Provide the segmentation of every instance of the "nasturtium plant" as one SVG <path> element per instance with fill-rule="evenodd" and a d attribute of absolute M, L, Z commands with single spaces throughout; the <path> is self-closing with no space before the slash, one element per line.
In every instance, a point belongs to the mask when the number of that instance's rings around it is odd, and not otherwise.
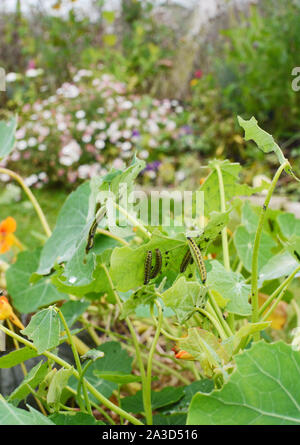
<path fill-rule="evenodd" d="M 300 222 L 291 214 L 268 208 L 282 171 L 296 179 L 290 164 L 272 137 L 259 127 L 254 117 L 248 121 L 238 118 L 248 140 L 253 140 L 264 153 L 275 152 L 280 164 L 271 182 L 256 188 L 242 182 L 242 165 L 225 160 L 211 160 L 207 167 L 211 171 L 196 192 L 203 192 L 202 213 L 194 218 L 198 199 L 189 200 L 188 216 L 180 222 L 174 210 L 177 202 L 170 200 L 170 215 L 166 215 L 164 195 L 148 203 L 149 196 L 145 192 L 141 199 L 134 195 L 136 181 L 146 164 L 135 156 L 126 169 L 112 168 L 106 175 L 92 177 L 72 192 L 63 205 L 52 234 L 42 209 L 29 194 L 48 240 L 36 250 L 20 248 L 14 255 L 12 264 L 6 266 L 3 293 L 0 297 L 0 334 L 13 338 L 15 348 L 0 357 L 0 368 L 8 370 L 21 365 L 25 378 L 6 398 L 0 397 L 0 424 L 112 425 L 116 423 L 137 425 L 220 424 L 300 424 L 299 373 L 299 334 L 296 328 L 300 321 L 299 296 L 297 288 L 300 272 Z M 246 198 L 264 189 L 263 207 L 253 206 Z M 13 309 L 21 318 L 25 328 L 15 332 L 11 323 Z M 155 204 L 159 205 L 159 221 L 151 221 Z M 5 154 L 14 135 L 4 137 Z M 73 355 L 62 356 L 62 345 Z M 35 410 L 28 404 L 34 398 Z M 141 216 L 141 208 L 148 218 Z"/>

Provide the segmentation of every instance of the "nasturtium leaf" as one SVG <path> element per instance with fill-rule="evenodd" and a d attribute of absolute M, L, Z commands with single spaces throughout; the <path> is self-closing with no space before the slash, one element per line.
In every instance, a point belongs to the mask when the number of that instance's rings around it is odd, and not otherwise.
<path fill-rule="evenodd" d="M 29 407 L 30 411 L 27 411 L 23 409 L 18 408 L 4 400 L 4 398 L 0 397 L 0 425 L 55 425 L 50 419 L 42 414 L 31 407 Z"/>
<path fill-rule="evenodd" d="M 47 403 L 51 411 L 58 411 L 61 397 L 63 390 L 67 384 L 69 379 L 73 372 L 73 367 L 69 368 L 71 369 L 67 369 L 61 368 L 56 372 L 51 380 L 48 391 L 47 396 Z"/>
<path fill-rule="evenodd" d="M 226 203 L 229 204 L 234 197 L 243 196 L 249 196 L 264 189 L 266 185 L 264 183 L 261 187 L 253 188 L 245 184 L 239 184 L 239 175 L 241 171 L 241 166 L 237 163 L 231 163 L 227 160 L 223 161 L 218 160 L 214 160 L 209 163 L 209 166 L 212 170 L 208 177 L 206 178 L 205 182 L 201 185 L 200 190 L 204 192 L 205 214 L 207 217 L 213 210 L 218 212 L 221 210 L 220 191 L 218 176 L 216 166 L 218 166 L 221 170 L 224 187 Z"/>
<path fill-rule="evenodd" d="M 47 363 L 43 363 L 41 360 L 37 365 L 33 367 L 20 384 L 10 395 L 8 399 L 9 402 L 16 400 L 16 401 L 20 401 L 26 398 L 30 394 L 31 390 L 35 389 L 45 377 L 48 371 L 48 367 Z"/>
<path fill-rule="evenodd" d="M 152 284 L 147 286 L 143 286 L 133 293 L 131 295 L 125 302 L 123 305 L 122 312 L 120 318 L 121 319 L 125 318 L 132 313 L 141 305 L 149 305 L 154 302 L 155 298 L 157 298 L 157 295 L 155 291 L 155 286 L 156 285 Z"/>
<path fill-rule="evenodd" d="M 284 277 L 289 275 L 299 266 L 299 262 L 287 251 L 282 251 L 276 255 L 271 257 L 269 261 L 264 265 L 260 271 L 259 276 L 259 285 L 262 286 L 263 282 L 269 280 L 273 280 L 277 278 Z"/>
<path fill-rule="evenodd" d="M 29 347 L 25 346 L 17 350 L 15 350 L 7 354 L 0 357 L 0 369 L 3 368 L 10 368 L 24 362 L 29 359 L 37 356 L 38 355 L 36 351 Z"/>
<path fill-rule="evenodd" d="M 259 213 L 255 213 L 253 206 L 251 206 L 250 202 L 246 200 L 244 203 L 242 210 L 242 217 L 241 221 L 243 226 L 245 226 L 246 230 L 250 233 L 256 232 L 258 225 L 259 217 Z M 258 210 L 260 211 L 259 207 Z"/>
<path fill-rule="evenodd" d="M 234 243 L 237 250 L 238 255 L 244 266 L 248 271 L 251 271 L 252 265 L 252 258 L 255 236 L 255 232 L 249 233 L 245 227 L 241 225 L 237 229 L 234 235 Z M 259 246 L 258 263 L 259 270 L 267 263 L 274 254 L 272 251 L 277 246 L 273 238 L 264 232 L 263 232 L 261 237 L 261 241 Z"/>
<path fill-rule="evenodd" d="M 300 386 L 295 383 L 299 380 L 300 354 L 289 346 L 280 341 L 273 344 L 268 344 L 262 341 L 254 344 L 251 348 L 236 356 L 236 369 L 221 390 L 216 390 L 210 394 L 196 394 L 192 400 L 188 415 L 187 424 L 194 425 L 276 425 L 300 424 Z"/>
<path fill-rule="evenodd" d="M 37 273 L 43 275 L 48 274 L 55 263 L 59 263 L 69 261 L 75 254 L 78 248 L 78 244 L 83 244 L 87 239 L 90 226 L 93 220 L 96 203 L 95 193 L 93 194 L 91 190 L 90 182 L 86 182 L 80 186 L 68 196 L 58 216 L 57 223 L 51 236 L 47 241 L 43 248 Z"/>
<path fill-rule="evenodd" d="M 54 424 L 59 425 L 105 425 L 105 423 L 101 421 L 97 421 L 94 416 L 85 413 L 79 412 L 75 413 L 55 413 L 48 417 Z"/>
<path fill-rule="evenodd" d="M 294 235 L 295 236 L 299 236 L 300 238 L 300 219 L 297 219 L 294 214 L 288 213 L 283 213 L 279 215 L 278 214 L 277 221 L 279 226 L 282 233 L 284 237 L 288 239 Z"/>
<path fill-rule="evenodd" d="M 227 311 L 234 314 L 246 316 L 251 314 L 251 306 L 248 302 L 250 295 L 250 287 L 245 281 L 241 274 L 231 271 L 227 271 L 221 263 L 216 260 L 213 260 L 209 262 L 211 268 L 208 272 L 207 277 L 207 284 L 210 289 L 218 292 L 224 299 L 228 301 L 226 308 Z"/>
<path fill-rule="evenodd" d="M 60 309 L 69 327 L 73 327 L 72 326 L 75 322 L 84 312 L 88 307 L 91 303 L 85 300 L 70 300 L 62 305 Z"/>
<path fill-rule="evenodd" d="M 178 401 L 184 396 L 184 392 L 182 387 L 166 387 L 159 391 L 151 391 L 151 399 L 152 409 L 155 410 L 164 406 L 169 405 Z M 121 405 L 123 410 L 130 412 L 134 414 L 140 413 L 144 411 L 142 391 L 138 391 L 135 395 L 125 397 L 121 399 Z"/>
<path fill-rule="evenodd" d="M 119 385 L 127 384 L 135 382 L 139 382 L 141 381 L 141 377 L 136 375 L 130 374 L 122 374 L 118 372 L 117 371 L 108 373 L 104 371 L 94 370 L 94 375 L 98 378 L 110 381 Z"/>
<path fill-rule="evenodd" d="M 34 283 L 30 282 L 31 275 L 37 270 L 41 251 L 38 249 L 32 252 L 28 251 L 20 252 L 15 263 L 10 266 L 6 273 L 7 289 L 12 299 L 14 307 L 22 313 L 28 313 L 36 311 L 39 308 L 60 300 L 69 298 L 68 296 L 59 292 L 51 282 L 51 277 L 43 277 Z"/>
<path fill-rule="evenodd" d="M 20 332 L 25 335 L 32 340 L 35 347 L 36 347 L 39 354 L 43 352 L 48 349 L 55 347 L 59 344 L 60 326 L 60 319 L 58 314 L 54 307 L 51 306 L 46 309 L 44 309 L 38 312 L 32 317 L 30 322 L 25 329 Z"/>
<path fill-rule="evenodd" d="M 166 306 L 172 308 L 176 314 L 178 319 L 179 323 L 182 323 L 188 319 L 194 312 L 197 307 L 204 308 L 206 301 L 206 295 L 207 291 L 206 287 L 198 282 L 194 281 L 186 281 L 185 277 L 181 276 L 173 285 L 162 294 L 162 298 Z"/>
<path fill-rule="evenodd" d="M 226 350 L 215 336 L 210 332 L 203 329 L 195 328 L 190 328 L 188 331 L 188 336 L 182 338 L 182 340 L 178 341 L 178 346 L 183 350 L 187 352 L 193 356 L 195 360 L 199 361 L 206 376 L 211 377 L 215 368 L 222 368 L 222 365 L 228 362 L 230 358 Z"/>
<path fill-rule="evenodd" d="M 95 349 L 104 353 L 104 357 L 90 365 L 84 377 L 102 394 L 106 397 L 110 397 L 113 391 L 117 389 L 117 384 L 97 377 L 94 375 L 94 371 L 106 372 L 107 374 L 117 372 L 124 374 L 130 374 L 132 369 L 132 359 L 125 350 L 121 348 L 121 344 L 113 341 L 104 343 Z M 69 385 L 77 391 L 78 382 L 75 378 L 71 377 Z M 91 399 L 96 401 L 96 399 L 91 395 Z"/>
<path fill-rule="evenodd" d="M 160 411 L 163 415 L 164 414 L 187 413 L 190 403 L 193 397 L 197 392 L 206 393 L 210 393 L 214 388 L 214 383 L 212 379 L 206 379 L 197 380 L 193 382 L 189 385 L 183 387 L 184 396 L 177 402 L 171 405 L 163 407 Z"/>
<path fill-rule="evenodd" d="M 253 140 L 264 153 L 274 152 L 278 155 L 280 163 L 284 163 L 285 159 L 281 151 L 281 150 L 275 142 L 272 136 L 258 126 L 257 121 L 254 116 L 250 119 L 248 121 L 238 116 L 238 121 L 240 125 L 245 131 L 245 141 Z"/>
<path fill-rule="evenodd" d="M 280 164 L 282 165 L 288 161 L 284 156 L 282 151 L 271 135 L 259 127 L 257 123 L 257 120 L 253 117 L 247 121 L 238 116 L 238 121 L 240 125 L 245 131 L 245 141 L 252 140 L 255 142 L 259 149 L 266 153 L 274 152 L 276 155 Z M 290 163 L 285 167 L 285 171 L 298 181 L 300 181 L 300 179 L 296 177 L 292 169 Z"/>
<path fill-rule="evenodd" d="M 82 265 L 78 264 L 78 270 L 76 266 L 76 275 L 71 276 L 68 278 L 64 276 L 64 269 L 62 268 L 55 274 L 51 277 L 52 282 L 59 291 L 71 294 L 79 297 L 84 296 L 89 299 L 98 299 L 105 294 L 109 303 L 115 303 L 115 296 L 108 277 L 103 266 L 109 267 L 109 261 L 111 252 L 110 248 L 102 254 L 97 256 L 93 255 L 90 256 L 91 261 L 89 262 L 90 266 L 89 272 L 85 278 L 81 280 L 82 270 L 78 271 Z"/>
<path fill-rule="evenodd" d="M 15 141 L 15 133 L 17 125 L 17 118 L 15 117 L 10 118 L 12 119 L 6 120 L 1 120 L 0 123 L 0 160 L 1 160 L 5 157 L 11 152 L 14 147 Z"/>

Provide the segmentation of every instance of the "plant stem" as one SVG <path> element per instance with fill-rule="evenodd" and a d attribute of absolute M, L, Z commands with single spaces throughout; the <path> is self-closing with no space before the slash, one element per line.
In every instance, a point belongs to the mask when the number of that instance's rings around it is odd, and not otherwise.
<path fill-rule="evenodd" d="M 117 210 L 118 210 L 125 215 L 130 222 L 136 227 L 138 227 L 143 234 L 149 239 L 151 239 L 151 233 L 134 217 L 127 212 L 124 208 L 117 204 L 118 203 L 113 202 L 113 204 Z"/>
<path fill-rule="evenodd" d="M 227 271 L 230 271 L 230 262 L 228 242 L 227 233 L 227 227 L 222 228 L 222 244 L 223 258 L 224 266 Z M 219 165 L 215 166 L 217 172 L 219 185 L 221 212 L 226 212 L 226 206 L 225 191 L 222 173 L 221 169 Z M 229 314 L 227 318 L 228 322 L 229 325 L 231 330 L 234 331 L 234 314 Z"/>
<path fill-rule="evenodd" d="M 267 308 L 281 291 L 286 287 L 287 287 L 297 273 L 300 272 L 300 266 L 298 266 L 281 284 L 271 295 L 259 309 L 259 316 L 260 316 L 264 313 Z"/>
<path fill-rule="evenodd" d="M 143 423 L 113 403 L 104 396 L 95 388 L 89 382 L 84 379 L 88 390 L 105 406 L 111 410 L 119 415 L 121 415 L 125 418 L 130 422 L 136 425 L 143 425 Z M 46 350 L 42 354 L 51 360 L 55 362 L 64 368 L 69 369 L 73 368 L 72 372 L 75 378 L 78 380 L 80 379 L 80 375 L 69 363 L 57 356 L 51 352 Z M 15 339 L 36 351 L 37 349 L 34 344 L 15 333 L 4 327 L 5 326 L 0 325 L 0 330 L 1 330 L 8 335 L 15 338 Z"/>
<path fill-rule="evenodd" d="M 258 259 L 259 247 L 262 234 L 263 227 L 265 219 L 266 211 L 270 202 L 272 195 L 278 180 L 283 170 L 289 165 L 288 161 L 280 165 L 271 183 L 263 206 L 260 215 L 254 243 L 252 261 L 252 268 L 251 291 L 252 313 L 252 322 L 256 324 L 259 320 L 258 290 Z M 255 332 L 253 336 L 254 341 L 258 341 L 260 338 L 260 332 Z"/>
<path fill-rule="evenodd" d="M 60 309 L 56 307 L 55 309 L 58 313 L 61 320 L 66 331 L 67 336 L 72 350 L 76 365 L 78 373 L 80 377 L 79 382 L 82 383 L 84 397 L 87 409 L 90 414 L 93 415 L 86 387 L 85 382 L 83 379 L 83 373 L 80 360 L 79 355 L 77 350 L 72 336 L 66 321 Z"/>
<path fill-rule="evenodd" d="M 100 228 L 97 228 L 97 233 L 101 234 L 116 240 L 117 241 L 121 244 L 125 245 L 123 246 L 128 246 L 129 244 L 128 242 L 121 238 L 104 229 Z"/>
<path fill-rule="evenodd" d="M 206 308 L 208 309 L 206 310 L 205 310 L 201 308 L 196 308 L 195 311 L 197 311 L 206 316 L 211 322 L 218 332 L 222 340 L 226 340 L 228 338 L 219 322 L 215 317 L 214 311 L 212 310 L 211 312 L 211 306 Z"/>
<path fill-rule="evenodd" d="M 21 176 L 14 172 L 8 169 L 0 167 L 0 173 L 6 174 L 10 176 L 16 180 L 21 186 L 31 202 L 39 218 L 47 237 L 51 237 L 51 231 L 45 216 L 38 202 L 27 185 L 25 183 Z"/>
<path fill-rule="evenodd" d="M 78 380 L 77 394 L 80 405 L 81 403 L 81 386 L 83 387 L 84 397 L 84 399 L 88 413 L 91 415 L 93 415 L 93 414 L 88 396 L 86 389 L 86 387 L 83 383 L 83 379 L 86 372 L 89 367 L 93 362 L 91 359 L 84 367 L 81 372 L 79 382 Z"/>
<path fill-rule="evenodd" d="M 158 310 L 158 318 L 157 327 L 152 343 L 149 353 L 147 366 L 146 379 L 146 400 L 147 406 L 150 406 L 151 415 L 149 415 L 149 419 L 147 419 L 147 424 L 152 426 L 153 422 L 152 410 L 151 397 L 151 393 L 152 371 L 152 364 L 153 358 L 159 337 L 162 325 L 163 319 L 163 314 L 161 305 L 158 300 L 154 300 Z M 152 315 L 154 316 L 153 311 L 153 302 L 150 309 Z"/>
<path fill-rule="evenodd" d="M 224 330 L 229 337 L 233 335 L 233 333 L 230 328 L 228 324 L 224 318 L 222 313 L 211 291 L 208 291 L 208 293 L 211 305 L 214 311 Z"/>
<path fill-rule="evenodd" d="M 133 326 L 128 316 L 127 318 L 126 316 L 125 321 L 126 322 L 132 338 L 136 353 L 136 356 L 140 371 L 142 381 L 143 395 L 144 412 L 145 412 L 147 423 L 152 419 L 152 413 L 151 406 L 147 405 L 146 388 L 147 383 L 145 370 L 142 358 L 138 340 Z M 102 265 L 110 285 L 111 289 L 114 294 L 117 304 L 122 312 L 122 304 L 119 296 L 113 284 L 111 277 L 107 268 L 103 263 Z"/>

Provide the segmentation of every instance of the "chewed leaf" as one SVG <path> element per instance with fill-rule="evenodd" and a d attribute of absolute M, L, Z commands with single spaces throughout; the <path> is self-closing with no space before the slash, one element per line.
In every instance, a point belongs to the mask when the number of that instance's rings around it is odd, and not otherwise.
<path fill-rule="evenodd" d="M 23 330 L 21 332 L 33 341 L 34 346 L 37 348 L 37 352 L 41 353 L 48 349 L 55 347 L 59 344 L 60 324 L 59 316 L 57 312 L 53 306 L 51 306 L 46 309 L 44 309 L 35 314 L 26 328 Z"/>
<path fill-rule="evenodd" d="M 240 125 L 245 131 L 245 141 L 252 140 L 257 144 L 259 149 L 266 153 L 274 152 L 277 156 L 278 160 L 281 165 L 288 161 L 285 157 L 282 151 L 271 135 L 259 127 L 257 123 L 257 120 L 253 117 L 247 121 L 242 118 L 238 115 L 238 121 Z M 292 176 L 298 181 L 300 181 L 295 175 L 289 163 L 285 170 L 286 172 Z"/>

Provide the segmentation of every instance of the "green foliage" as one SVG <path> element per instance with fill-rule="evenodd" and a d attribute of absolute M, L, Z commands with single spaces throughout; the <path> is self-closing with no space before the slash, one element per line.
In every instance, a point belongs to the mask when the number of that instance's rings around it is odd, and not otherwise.
<path fill-rule="evenodd" d="M 57 312 L 53 306 L 49 306 L 49 307 L 38 312 L 33 316 L 30 322 L 27 326 L 22 332 L 25 335 L 32 340 L 35 347 L 36 347 L 39 354 L 43 352 L 48 349 L 54 348 L 59 344 L 60 326 L 60 322 L 59 317 Z"/>
<path fill-rule="evenodd" d="M 15 143 L 15 132 L 17 124 L 17 119 L 16 117 L 12 117 L 11 119 L 5 121 L 3 120 L 0 121 L 0 138 L 1 142 L 0 153 L 0 160 L 9 155 L 13 148 Z"/>
<path fill-rule="evenodd" d="M 232 425 L 283 425 L 300 424 L 300 397 L 299 388 L 294 383 L 298 378 L 300 361 L 299 352 L 293 351 L 291 347 L 280 342 L 271 345 L 261 342 L 254 345 L 251 349 L 236 357 L 237 368 L 227 384 L 219 391 L 215 391 L 208 395 L 199 393 L 194 396 L 189 411 L 187 423 L 191 425 L 215 425 L 219 424 Z"/>

